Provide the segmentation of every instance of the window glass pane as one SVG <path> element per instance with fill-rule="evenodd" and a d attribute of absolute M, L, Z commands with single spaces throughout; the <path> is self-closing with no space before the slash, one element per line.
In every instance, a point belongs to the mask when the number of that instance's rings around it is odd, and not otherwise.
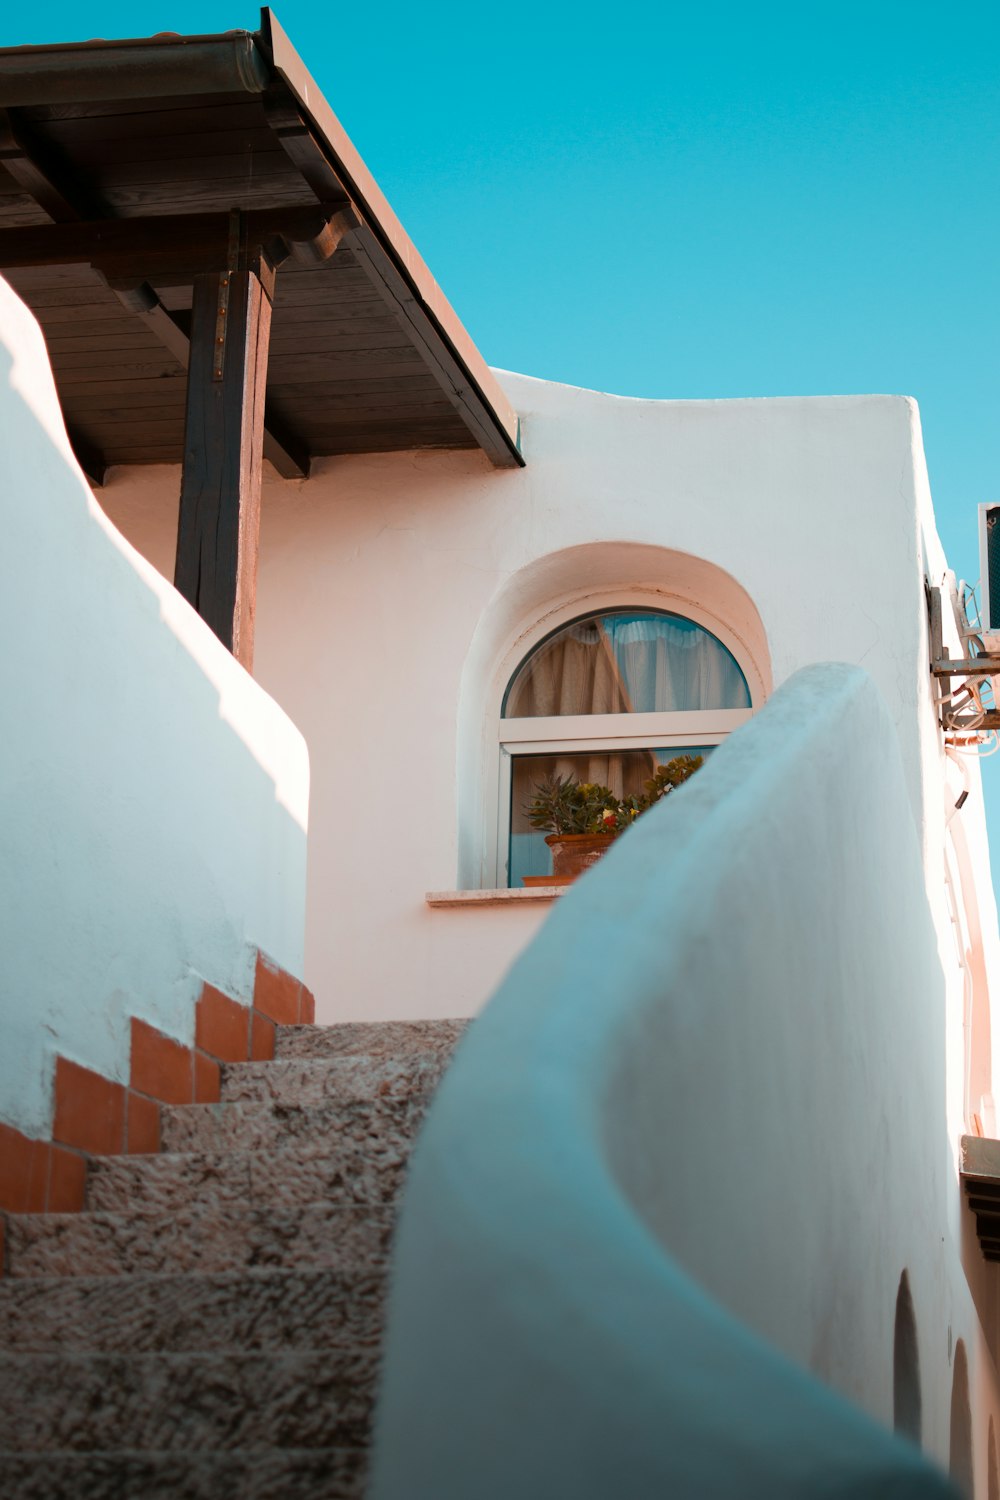
<path fill-rule="evenodd" d="M 539 876 L 552 873 L 551 852 L 545 842 L 546 833 L 531 828 L 526 811 L 537 785 L 556 775 L 606 785 L 618 797 L 639 795 L 657 767 L 681 755 L 709 757 L 715 746 L 675 746 L 662 749 L 517 756 L 512 757 L 512 779 L 508 885 L 513 888 L 521 887 L 525 876 Z"/>
<path fill-rule="evenodd" d="M 745 677 L 731 653 L 714 635 L 692 621 L 673 614 L 619 611 L 583 619 L 561 629 L 541 644 L 519 668 L 508 690 L 503 712 L 504 718 L 616 713 L 750 708 L 750 697 Z"/>

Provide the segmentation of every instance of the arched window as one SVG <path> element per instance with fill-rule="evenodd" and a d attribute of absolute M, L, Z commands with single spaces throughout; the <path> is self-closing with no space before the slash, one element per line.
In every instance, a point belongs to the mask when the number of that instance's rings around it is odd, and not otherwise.
<path fill-rule="evenodd" d="M 497 884 L 520 887 L 525 876 L 549 874 L 551 858 L 542 833 L 531 829 L 525 810 L 536 786 L 554 774 L 607 785 L 619 797 L 639 793 L 656 768 L 680 753 L 707 755 L 727 734 L 751 717 L 752 705 L 747 679 L 733 652 L 716 634 L 692 618 L 665 611 L 616 608 L 571 619 L 537 643 L 516 669 L 504 697 L 500 726 L 500 815 Z"/>

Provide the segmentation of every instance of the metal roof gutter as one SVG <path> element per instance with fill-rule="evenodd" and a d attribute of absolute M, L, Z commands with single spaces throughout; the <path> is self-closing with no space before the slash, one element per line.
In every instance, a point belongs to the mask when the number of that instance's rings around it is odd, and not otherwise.
<path fill-rule="evenodd" d="M 85 103 L 144 97 L 239 93 L 262 94 L 272 82 L 273 74 L 250 33 L 244 31 L 215 36 L 183 37 L 171 34 L 135 41 L 93 41 L 66 45 L 0 49 L 0 107 L 40 106 L 63 103 Z"/>

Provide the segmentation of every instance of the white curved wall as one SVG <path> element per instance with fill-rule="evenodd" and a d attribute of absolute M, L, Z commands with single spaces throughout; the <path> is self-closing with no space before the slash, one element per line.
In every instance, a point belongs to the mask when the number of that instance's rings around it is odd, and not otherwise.
<path fill-rule="evenodd" d="M 377 1500 L 574 1496 L 671 1495 L 686 1500 L 732 1497 L 943 1495 L 947 1487 L 917 1465 L 916 1455 L 804 1377 L 807 1368 L 885 1427 L 892 1425 L 894 1312 L 900 1272 L 907 1268 L 917 1318 L 925 1448 L 947 1466 L 952 1350 L 960 1337 L 969 1351 L 977 1470 L 985 1492 L 987 1419 L 998 1414 L 996 1375 L 963 1271 L 955 1223 L 961 1199 L 945 1117 L 946 996 L 906 779 L 891 719 L 870 679 L 853 667 L 817 666 L 797 675 L 672 799 L 646 816 L 566 895 L 468 1034 L 432 1108 L 411 1169 L 396 1250 L 373 1491 Z"/>
<path fill-rule="evenodd" d="M 293 973 L 303 968 L 308 759 L 303 737 L 279 708 L 237 664 L 184 601 L 111 525 L 94 500 L 69 450 L 40 330 L 13 292 L 0 280 L 0 636 L 0 694 L 4 725 L 0 740 L 0 1018 L 0 1118 L 33 1136 L 49 1133 L 52 1058 L 56 1051 L 121 1082 L 128 1078 L 129 1017 L 136 1014 L 185 1043 L 193 1039 L 193 1003 L 204 980 L 249 1001 L 256 945 Z"/>

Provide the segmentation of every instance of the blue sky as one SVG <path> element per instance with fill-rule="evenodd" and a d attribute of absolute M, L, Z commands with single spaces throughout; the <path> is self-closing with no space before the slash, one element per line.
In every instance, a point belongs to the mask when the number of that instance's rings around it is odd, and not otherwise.
<path fill-rule="evenodd" d="M 978 575 L 975 506 L 999 495 L 996 436 L 1000 367 L 1000 4 L 884 0 L 821 6 L 732 3 L 474 7 L 450 2 L 340 7 L 284 0 L 276 12 L 489 362 L 536 375 L 635 396 L 688 397 L 885 392 L 918 398 L 939 528 L 953 567 L 971 580 Z M 78 3 L 50 0 L 0 23 L 4 44 L 257 26 L 251 5 Z M 995 862 L 1000 868 L 1000 760 L 986 763 Z"/>

